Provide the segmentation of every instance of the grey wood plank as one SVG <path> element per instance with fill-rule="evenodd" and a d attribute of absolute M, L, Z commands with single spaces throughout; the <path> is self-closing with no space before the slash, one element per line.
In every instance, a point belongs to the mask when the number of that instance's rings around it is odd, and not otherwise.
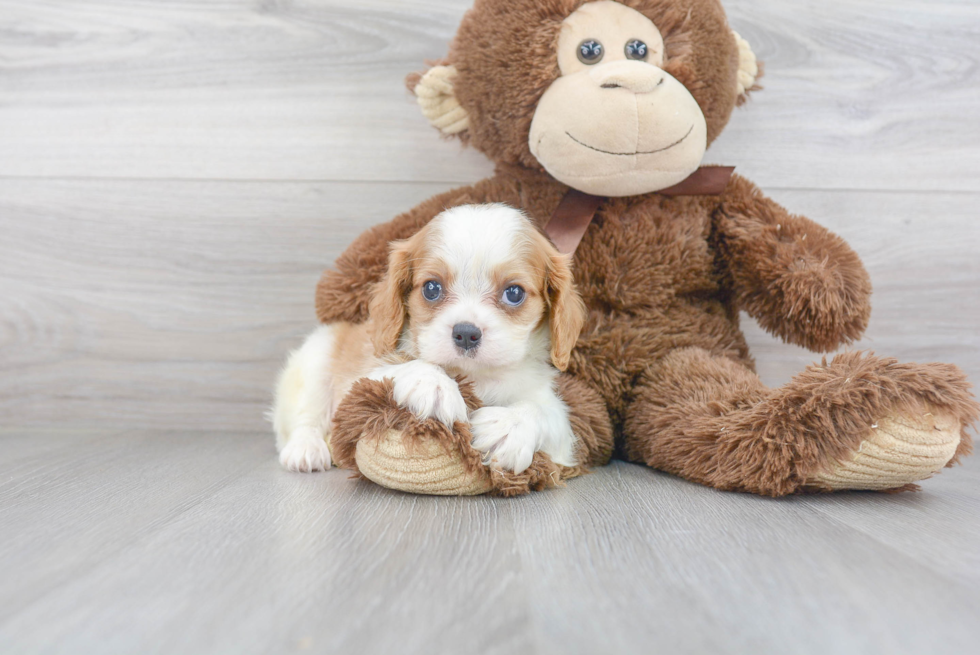
<path fill-rule="evenodd" d="M 79 419 L 111 427 L 155 424 L 262 429 L 261 413 L 270 401 L 271 381 L 285 354 L 315 323 L 311 296 L 320 273 L 360 232 L 442 189 L 431 185 L 272 185 L 204 183 L 97 184 L 0 181 L 0 353 L 3 393 L 0 423 L 12 426 L 37 421 L 50 425 L 78 424 Z"/>
<path fill-rule="evenodd" d="M 128 432 L 93 441 L 80 439 L 64 444 L 55 452 L 44 452 L 0 467 L 0 558 L 3 563 L 4 583 L 0 588 L 0 621 L 3 621 L 46 593 L 96 566 L 209 497 L 259 463 L 274 461 L 274 447 L 265 436 L 215 432 L 207 435 L 156 431 L 139 433 Z"/>
<path fill-rule="evenodd" d="M 865 653 L 964 652 L 975 644 L 980 630 L 970 619 L 980 608 L 976 586 L 948 571 L 940 574 L 928 562 L 931 550 L 916 558 L 831 519 L 836 508 L 816 509 L 837 497 L 773 500 L 718 492 L 628 464 L 616 463 L 579 484 L 574 482 L 562 493 L 537 495 L 513 505 L 517 532 L 535 536 L 520 542 L 533 620 L 543 634 L 541 652 L 594 652 Z M 951 544 L 932 549 L 943 553 L 975 543 L 978 533 L 977 519 L 970 515 L 964 541 L 950 535 Z M 601 629 L 589 620 L 602 616 Z M 933 505 L 942 505 L 947 499 L 938 496 Z M 909 541 L 916 540 L 913 524 Z"/>
<path fill-rule="evenodd" d="M 25 460 L 42 458 L 46 455 L 57 453 L 67 446 L 75 446 L 112 438 L 125 431 L 87 428 L 71 428 L 65 427 L 60 429 L 54 428 L 38 428 L 9 431 L 0 429 L 0 482 L 19 472 Z"/>
<path fill-rule="evenodd" d="M 261 430 L 274 376 L 286 353 L 313 326 L 312 291 L 320 273 L 361 231 L 450 186 L 443 184 L 258 183 L 0 180 L 0 371 L 0 424 L 7 426 L 135 428 L 157 427 Z M 954 362 L 980 380 L 980 294 L 975 293 L 980 280 L 980 226 L 976 219 L 977 194 L 863 192 L 782 190 L 772 194 L 789 208 L 808 215 L 844 236 L 865 259 L 875 285 L 873 320 L 866 339 L 857 345 L 906 360 Z M 774 340 L 747 320 L 747 332 L 763 379 L 772 385 L 784 382 L 819 356 Z"/>
<path fill-rule="evenodd" d="M 470 182 L 486 175 L 491 167 L 480 154 L 440 139 L 424 122 L 402 84 L 404 75 L 441 56 L 470 0 L 400 3 L 383 0 L 360 0 L 356 7 L 332 0 L 254 3 L 246 0 L 165 3 L 92 0 L 77 2 L 1 0 L 0 9 L 0 144 L 0 175 L 9 176 Z M 734 120 L 709 155 L 710 161 L 732 164 L 767 187 L 980 191 L 980 87 L 980 26 L 975 3 L 951 0 L 788 2 L 781 0 L 730 0 L 726 3 L 733 26 L 749 39 L 768 66 L 764 89 Z"/>
<path fill-rule="evenodd" d="M 22 572 L 5 582 L 5 593 L 22 601 L 0 617 L 0 648 L 5 652 L 59 653 L 200 652 L 266 653 L 287 651 L 441 653 L 455 652 L 614 653 L 685 652 L 756 653 L 966 652 L 980 635 L 977 560 L 949 558 L 952 552 L 970 550 L 980 534 L 974 466 L 944 474 L 920 494 L 899 497 L 907 512 L 902 537 L 885 539 L 851 523 L 854 511 L 872 512 L 894 498 L 870 493 L 775 500 L 717 492 L 633 465 L 616 463 L 561 489 L 517 499 L 447 499 L 405 495 L 349 478 L 345 471 L 303 476 L 282 471 L 271 455 L 271 442 L 244 434 L 240 446 L 221 433 L 150 433 L 121 435 L 90 449 L 75 475 L 66 475 L 79 454 L 68 450 L 53 459 L 46 474 L 26 477 L 18 500 L 0 499 L 3 534 L 34 534 L 34 548 L 0 549 L 3 570 Z M 972 474 L 972 513 L 943 481 L 964 472 Z M 66 560 L 71 564 L 55 585 L 38 586 L 39 573 Z M 154 521 L 140 512 L 148 499 L 165 512 Z M 946 527 L 944 540 L 929 533 Z"/>
<path fill-rule="evenodd" d="M 980 508 L 980 461 L 974 457 L 965 461 L 964 465 L 946 470 L 935 478 L 922 483 L 923 492 L 899 495 L 852 493 L 816 498 L 801 499 L 801 503 L 824 514 L 839 523 L 868 536 L 891 549 L 900 552 L 933 571 L 937 575 L 958 579 L 976 588 L 980 580 L 980 528 L 976 517 Z"/>
<path fill-rule="evenodd" d="M 229 442 L 200 433 L 193 435 L 202 446 L 194 459 L 210 468 L 215 478 L 226 455 L 259 463 L 251 472 L 211 489 L 200 502 L 185 473 L 173 477 L 172 494 L 189 496 L 182 512 L 152 529 L 136 528 L 116 538 L 120 545 L 97 561 L 73 566 L 74 576 L 38 598 L 31 580 L 13 579 L 8 594 L 21 600 L 18 610 L 0 618 L 0 648 L 5 652 L 195 653 L 200 652 L 268 653 L 307 649 L 323 652 L 365 653 L 508 652 L 531 650 L 514 534 L 495 499 L 424 498 L 390 492 L 336 470 L 323 475 L 297 475 L 282 471 L 272 454 L 271 439 L 262 441 L 266 448 L 244 448 L 240 454 L 222 453 Z M 154 466 L 150 457 L 138 462 L 109 462 L 105 485 L 120 495 L 147 494 L 168 484 L 163 474 L 141 482 Z M 48 500 L 40 505 L 90 514 L 85 490 L 72 500 L 55 498 L 39 483 L 36 494 Z M 26 569 L 48 562 L 53 549 L 40 540 L 39 549 L 20 549 Z M 177 455 L 158 451 L 169 473 L 194 451 L 185 440 Z M 39 530 L 28 519 L 26 506 L 17 519 L 29 533 Z M 96 536 L 72 536 L 70 544 L 86 547 Z"/>

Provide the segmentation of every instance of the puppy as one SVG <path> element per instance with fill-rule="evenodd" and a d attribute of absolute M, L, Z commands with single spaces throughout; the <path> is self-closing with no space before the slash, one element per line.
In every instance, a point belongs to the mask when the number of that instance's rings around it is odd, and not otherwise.
<path fill-rule="evenodd" d="M 576 447 L 566 406 L 556 393 L 557 371 L 565 369 L 584 321 L 584 306 L 573 285 L 569 257 L 560 254 L 522 213 L 505 205 L 463 205 L 443 212 L 410 239 L 392 243 L 386 278 L 379 284 L 370 306 L 370 321 L 360 324 L 337 323 L 318 327 L 290 357 L 279 379 L 273 415 L 281 464 L 289 470 L 309 472 L 330 468 L 331 460 L 327 445 L 334 410 L 356 379 L 393 380 L 395 401 L 422 419 L 435 418 L 451 428 L 457 420 L 471 423 L 474 447 L 483 452 L 486 464 L 519 473 L 528 467 L 536 450 L 546 453 L 558 464 L 574 467 Z M 462 375 L 472 382 L 485 406 L 469 414 L 454 377 Z"/>

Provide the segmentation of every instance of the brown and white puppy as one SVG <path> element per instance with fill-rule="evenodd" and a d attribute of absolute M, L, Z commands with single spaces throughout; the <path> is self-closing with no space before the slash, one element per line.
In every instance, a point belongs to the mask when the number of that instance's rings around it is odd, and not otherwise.
<path fill-rule="evenodd" d="M 279 379 L 273 417 L 281 463 L 289 470 L 308 471 L 328 469 L 332 463 L 327 445 L 334 409 L 358 378 L 393 379 L 395 400 L 421 418 L 435 418 L 452 427 L 455 421 L 470 421 L 474 447 L 484 453 L 486 464 L 520 473 L 530 465 L 534 453 L 541 450 L 561 465 L 575 466 L 575 445 L 567 408 L 555 391 L 557 372 L 565 369 L 584 321 L 584 307 L 573 285 L 568 256 L 561 255 L 522 213 L 503 204 L 461 206 L 443 212 L 412 237 L 392 244 L 387 275 L 377 288 L 370 307 L 370 320 L 363 324 L 335 323 L 318 327 L 290 357 Z M 462 375 L 471 381 L 485 406 L 469 414 L 454 377 Z"/>

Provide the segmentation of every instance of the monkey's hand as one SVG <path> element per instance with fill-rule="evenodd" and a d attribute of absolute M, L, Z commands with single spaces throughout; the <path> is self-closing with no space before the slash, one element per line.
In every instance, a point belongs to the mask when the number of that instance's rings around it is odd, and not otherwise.
<path fill-rule="evenodd" d="M 785 209 L 763 195 L 754 185 L 739 177 L 734 177 L 715 217 L 713 242 L 729 274 L 739 307 L 758 320 L 763 328 L 786 341 L 820 352 L 830 351 L 859 338 L 866 328 L 870 314 L 871 281 L 857 255 L 841 238 L 806 218 L 789 214 Z"/>

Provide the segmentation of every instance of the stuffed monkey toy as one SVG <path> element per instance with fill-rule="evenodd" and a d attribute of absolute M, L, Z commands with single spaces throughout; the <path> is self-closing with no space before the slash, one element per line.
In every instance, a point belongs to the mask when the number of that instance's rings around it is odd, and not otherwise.
<path fill-rule="evenodd" d="M 807 218 L 789 213 L 731 170 L 701 166 L 707 147 L 720 135 L 732 111 L 757 88 L 760 69 L 748 44 L 731 30 L 718 0 L 478 0 L 465 16 L 445 60 L 408 80 L 426 117 L 439 131 L 481 151 L 496 163 L 495 176 L 433 198 L 360 236 L 322 277 L 315 298 L 321 322 L 364 322 L 373 286 L 384 276 L 390 241 L 408 238 L 445 208 L 472 203 L 505 203 L 525 211 L 566 252 L 574 252 L 575 281 L 589 312 L 587 321 L 559 385 L 578 439 L 578 466 L 560 468 L 539 452 L 530 468 L 518 473 L 485 467 L 462 422 L 453 431 L 432 420 L 420 422 L 392 401 L 390 384 L 358 382 L 337 410 L 331 445 L 334 461 L 384 485 L 416 493 L 509 495 L 550 487 L 618 456 L 715 488 L 773 496 L 805 492 L 908 489 L 972 452 L 967 431 L 980 412 L 963 372 L 951 364 L 904 364 L 892 359 L 852 351 L 806 368 L 782 388 L 768 388 L 761 383 L 739 325 L 739 310 L 747 311 L 771 334 L 816 352 L 832 351 L 859 338 L 868 324 L 871 282 L 859 258 L 843 240 Z M 469 406 L 480 405 L 461 382 Z"/>

